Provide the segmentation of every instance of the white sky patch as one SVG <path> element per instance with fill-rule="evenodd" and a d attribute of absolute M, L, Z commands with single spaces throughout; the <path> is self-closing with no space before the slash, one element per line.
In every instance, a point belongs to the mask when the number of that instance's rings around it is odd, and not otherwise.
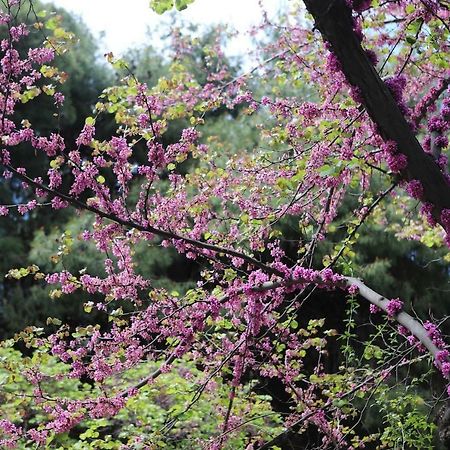
<path fill-rule="evenodd" d="M 91 30 L 96 38 L 104 36 L 99 43 L 99 49 L 102 54 L 110 52 L 118 56 L 129 48 L 146 44 L 151 44 L 158 49 L 160 39 L 158 35 L 151 36 L 151 30 L 156 28 L 159 23 L 170 23 L 170 17 L 166 14 L 162 16 L 156 14 L 149 8 L 149 0 L 129 0 L 125 2 L 121 0 L 53 0 L 54 4 L 80 16 Z M 177 13 L 187 22 L 204 25 L 224 23 L 232 26 L 239 31 L 241 38 L 236 40 L 227 48 L 231 54 L 245 53 L 245 47 L 249 46 L 249 39 L 245 37 L 245 33 L 251 26 L 259 24 L 262 18 L 261 9 L 258 4 L 258 0 L 197 0 L 185 10 Z M 286 6 L 288 0 L 263 0 L 263 6 L 272 18 L 278 10 Z"/>

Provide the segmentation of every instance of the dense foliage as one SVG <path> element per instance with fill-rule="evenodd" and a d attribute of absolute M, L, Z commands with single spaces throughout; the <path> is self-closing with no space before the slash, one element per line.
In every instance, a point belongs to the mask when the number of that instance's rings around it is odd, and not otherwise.
<path fill-rule="evenodd" d="M 245 73 L 225 54 L 227 31 L 220 29 L 193 36 L 173 28 L 169 53 L 162 57 L 149 46 L 132 51 L 122 59 L 106 54 L 109 69 L 97 62 L 94 43 L 85 29 L 60 10 L 56 15 L 31 0 L 2 0 L 0 98 L 1 125 L 0 238 L 5 255 L 1 313 L 4 339 L 0 347 L 0 447 L 5 448 L 153 449 L 158 448 L 258 449 L 323 448 L 445 448 L 450 439 L 447 383 L 450 373 L 450 355 L 444 340 L 449 266 L 450 190 L 447 157 L 450 122 L 450 6 L 447 1 L 292 1 L 291 12 L 274 24 L 267 17 L 252 33 L 257 43 L 253 69 Z M 151 5 L 158 13 L 187 7 L 192 1 L 152 0 Z"/>

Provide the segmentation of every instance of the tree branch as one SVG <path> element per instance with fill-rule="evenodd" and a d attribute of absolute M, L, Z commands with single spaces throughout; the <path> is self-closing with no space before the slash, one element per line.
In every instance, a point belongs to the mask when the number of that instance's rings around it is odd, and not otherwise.
<path fill-rule="evenodd" d="M 315 20 L 315 26 L 330 45 L 332 51 L 339 61 L 343 72 L 350 84 L 358 89 L 361 95 L 363 104 L 372 120 L 376 124 L 383 139 L 394 141 L 397 145 L 398 151 L 406 156 L 408 161 L 407 168 L 401 173 L 401 177 L 406 180 L 419 180 L 423 186 L 424 202 L 429 202 L 434 206 L 433 214 L 436 220 L 443 225 L 441 218 L 442 210 L 450 208 L 450 186 L 445 177 L 432 157 L 424 152 L 413 132 L 389 90 L 378 74 L 365 52 L 353 28 L 352 12 L 344 0 L 304 0 L 305 5 Z"/>
<path fill-rule="evenodd" d="M 433 357 L 435 363 L 440 370 L 442 365 L 437 356 L 440 350 L 432 341 L 428 335 L 427 331 L 421 323 L 406 312 L 402 311 L 393 317 L 397 322 L 405 327 L 420 343 L 426 347 L 429 352 Z M 359 295 L 382 310 L 387 313 L 389 300 L 373 290 L 362 282 L 361 280 L 353 277 L 345 277 L 345 287 L 357 286 L 359 290 Z M 282 444 L 289 441 L 303 423 L 315 415 L 318 411 L 311 411 L 274 438 L 258 447 L 257 450 L 268 450 L 274 446 Z M 349 392 L 355 392 L 362 386 L 360 384 Z M 268 283 L 265 283 L 263 288 L 268 289 L 269 287 Z M 342 398 L 349 395 L 347 392 Z M 450 377 L 444 376 L 448 379 Z"/>
<path fill-rule="evenodd" d="M 213 251 L 217 253 L 240 258 L 253 266 L 259 268 L 267 273 L 279 276 L 283 275 L 280 271 L 265 264 L 248 255 L 238 251 L 211 244 L 174 233 L 156 228 L 150 225 L 145 226 L 130 220 L 123 219 L 114 214 L 102 211 L 81 201 L 67 194 L 52 189 L 42 183 L 37 182 L 26 175 L 18 171 L 12 166 L 8 164 L 4 166 L 19 178 L 26 183 L 36 188 L 43 190 L 53 197 L 57 197 L 67 202 L 74 207 L 92 212 L 100 217 L 104 218 L 130 229 L 136 229 L 143 232 L 150 233 L 168 239 L 178 240 L 191 245 L 194 247 Z"/>
<path fill-rule="evenodd" d="M 394 318 L 397 322 L 405 327 L 420 343 L 424 345 L 432 356 L 439 369 L 441 368 L 441 362 L 437 359 L 437 355 L 440 350 L 432 341 L 423 325 L 406 312 L 402 311 L 400 313 L 394 316 Z M 346 277 L 348 287 L 353 285 L 358 287 L 361 296 L 387 313 L 388 311 L 387 307 L 389 302 L 389 300 L 373 290 L 362 282 L 360 279 L 352 277 Z"/>

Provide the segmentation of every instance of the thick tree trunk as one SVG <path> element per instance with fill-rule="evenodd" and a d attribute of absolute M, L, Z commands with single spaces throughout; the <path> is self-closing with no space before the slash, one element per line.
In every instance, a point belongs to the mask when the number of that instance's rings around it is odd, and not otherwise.
<path fill-rule="evenodd" d="M 434 205 L 433 213 L 437 221 L 442 224 L 441 215 L 442 209 L 450 209 L 450 186 L 432 156 L 424 152 L 414 133 L 387 87 L 378 74 L 363 48 L 353 28 L 352 12 L 344 0 L 304 0 L 305 5 L 314 18 L 316 27 L 321 33 L 323 37 L 331 46 L 331 50 L 340 62 L 342 70 L 348 81 L 352 86 L 356 87 L 361 95 L 363 104 L 371 118 L 377 126 L 382 137 L 386 140 L 393 140 L 397 145 L 398 151 L 406 156 L 408 160 L 408 166 L 401 175 L 406 180 L 419 180 L 423 186 L 424 196 L 423 200 Z"/>

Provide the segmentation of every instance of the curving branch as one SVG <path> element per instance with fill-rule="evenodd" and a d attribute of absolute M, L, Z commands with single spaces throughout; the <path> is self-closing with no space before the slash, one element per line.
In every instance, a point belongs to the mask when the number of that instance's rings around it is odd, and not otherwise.
<path fill-rule="evenodd" d="M 441 349 L 436 346 L 433 342 L 424 326 L 405 311 L 401 311 L 393 317 L 398 323 L 406 328 L 428 351 L 433 358 L 438 368 L 441 369 L 442 365 L 437 357 L 438 353 Z M 335 287 L 346 289 L 355 286 L 358 288 L 358 294 L 367 301 L 376 306 L 388 314 L 388 305 L 390 300 L 375 291 L 366 285 L 361 279 L 353 277 L 343 277 L 343 284 Z M 283 287 L 287 287 L 299 284 L 305 285 L 305 279 L 291 280 L 272 282 L 267 282 L 253 288 L 254 291 L 261 292 Z M 222 301 L 228 297 L 224 296 L 221 300 Z M 445 377 L 449 380 L 449 375 Z M 237 293 L 245 292 L 242 290 Z"/>
<path fill-rule="evenodd" d="M 440 370 L 442 365 L 437 356 L 437 355 L 440 350 L 432 341 L 423 325 L 406 312 L 402 311 L 393 317 L 401 325 L 405 327 L 422 345 L 426 347 L 429 352 L 433 357 L 436 364 Z M 357 286 L 359 290 L 359 295 L 382 310 L 387 313 L 389 300 L 384 297 L 363 283 L 360 279 L 352 277 L 346 277 L 348 287 L 353 286 Z"/>
<path fill-rule="evenodd" d="M 50 188 L 44 184 L 36 181 L 19 171 L 9 164 L 5 164 L 5 167 L 24 182 L 35 188 L 43 190 L 53 197 L 57 197 L 65 201 L 75 208 L 92 212 L 98 216 L 109 220 L 130 229 L 135 229 L 142 232 L 150 233 L 163 238 L 181 241 L 194 247 L 213 251 L 217 253 L 239 258 L 245 261 L 252 266 L 259 268 L 267 273 L 279 276 L 283 275 L 280 271 L 267 265 L 248 255 L 242 252 L 201 241 L 184 236 L 148 225 L 143 225 L 130 220 L 123 219 L 114 214 L 103 211 L 67 194 L 61 192 Z"/>
<path fill-rule="evenodd" d="M 442 365 L 437 356 L 440 350 L 432 341 L 423 325 L 406 312 L 402 311 L 393 317 L 396 321 L 407 329 L 428 351 L 433 358 L 436 365 L 441 369 Z M 388 306 L 389 300 L 366 285 L 362 280 L 352 277 L 344 277 L 344 287 L 349 287 L 354 286 L 358 287 L 358 292 L 360 296 L 388 314 Z M 274 446 L 287 445 L 305 422 L 317 413 L 314 409 L 269 441 L 264 443 L 257 447 L 257 450 L 269 450 Z M 444 415 L 450 423 L 450 408 L 444 410 Z M 359 389 L 362 385 L 359 385 L 344 396 L 347 396 Z M 260 287 L 268 289 L 268 282 Z M 450 376 L 443 376 L 448 380 Z"/>

